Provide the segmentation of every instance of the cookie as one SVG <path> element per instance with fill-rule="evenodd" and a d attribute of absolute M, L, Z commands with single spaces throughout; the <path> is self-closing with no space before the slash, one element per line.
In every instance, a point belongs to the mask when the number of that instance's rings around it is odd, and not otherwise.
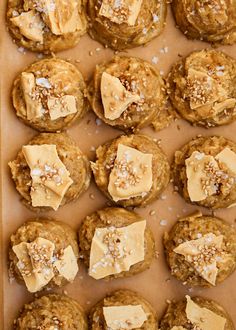
<path fill-rule="evenodd" d="M 192 140 L 175 153 L 173 165 L 173 177 L 175 187 L 187 202 L 214 209 L 231 207 L 235 205 L 236 199 L 236 170 L 235 166 L 236 162 L 236 143 L 221 136 L 211 136 L 209 137 L 198 137 Z"/>
<path fill-rule="evenodd" d="M 75 300 L 69 297 L 64 295 L 54 294 L 50 294 L 36 299 L 30 303 L 24 305 L 17 318 L 14 322 L 13 329 L 18 330 L 46 329 L 55 329 L 68 330 L 66 329 L 75 330 L 88 330 L 87 319 L 84 312 L 79 303 Z"/>
<path fill-rule="evenodd" d="M 119 290 L 108 295 L 94 306 L 91 310 L 89 316 L 89 325 L 91 330 L 104 330 L 108 329 L 115 330 L 120 329 L 153 330 L 157 330 L 157 323 L 156 314 L 152 306 L 145 299 L 135 292 L 128 290 Z"/>
<path fill-rule="evenodd" d="M 193 53 L 177 62 L 172 68 L 168 77 L 168 86 L 170 99 L 174 107 L 181 116 L 192 124 L 202 126 L 206 128 L 228 124 L 234 121 L 236 117 L 236 90 L 235 86 L 236 80 L 236 60 L 227 55 L 222 52 L 214 50 L 201 50 Z"/>
<path fill-rule="evenodd" d="M 173 116 L 167 104 L 167 95 L 164 82 L 161 76 L 154 66 L 144 60 L 133 57 L 120 57 L 116 56 L 110 61 L 96 66 L 95 72 L 89 88 L 89 97 L 92 109 L 98 117 L 108 125 L 116 127 L 125 131 L 135 131 L 152 124 L 157 131 L 168 126 Z"/>
<path fill-rule="evenodd" d="M 13 85 L 12 94 L 13 105 L 15 109 L 17 117 L 23 121 L 27 125 L 41 132 L 58 132 L 63 130 L 70 126 L 74 121 L 78 122 L 84 115 L 88 109 L 88 102 L 85 97 L 86 87 L 83 77 L 79 70 L 73 64 L 57 58 L 46 59 L 33 63 L 20 74 L 16 78 Z"/>
<path fill-rule="evenodd" d="M 218 44 L 230 45 L 236 42 L 236 15 L 235 11 L 236 1 L 220 0 L 207 1 L 173 0 L 172 3 L 172 8 L 176 23 L 185 36 L 191 39 L 197 39 L 209 42 L 209 43 Z"/>
<path fill-rule="evenodd" d="M 39 52 L 48 53 L 61 51 L 75 46 L 79 41 L 82 35 L 86 33 L 87 27 L 87 23 L 84 5 L 84 0 L 57 0 L 53 3 L 49 0 L 8 0 L 7 9 L 7 23 L 8 29 L 15 43 L 20 46 L 35 52 Z"/>
<path fill-rule="evenodd" d="M 164 190 L 168 184 L 170 175 L 170 169 L 167 158 L 161 148 L 150 137 L 143 135 L 130 135 L 126 136 L 121 136 L 102 145 L 96 151 L 96 162 L 91 164 L 96 183 L 99 188 L 111 201 L 124 207 L 133 206 L 145 206 L 158 198 Z"/>
<path fill-rule="evenodd" d="M 37 211 L 57 210 L 61 206 L 78 198 L 89 186 L 91 173 L 89 161 L 72 139 L 65 133 L 41 133 L 33 138 L 27 145 L 24 145 L 17 155 L 15 160 L 8 163 L 11 170 L 12 177 L 18 191 L 21 196 L 22 202 L 32 210 Z"/>
<path fill-rule="evenodd" d="M 79 252 L 76 233 L 70 226 L 61 222 L 48 219 L 33 219 L 26 222 L 18 228 L 16 232 L 10 236 L 9 259 L 9 271 L 11 278 L 15 278 L 19 282 L 25 284 L 29 292 L 35 293 L 43 289 L 48 289 L 56 287 L 61 287 L 68 283 L 72 283 L 78 272 L 78 262 Z"/>
<path fill-rule="evenodd" d="M 166 259 L 172 275 L 185 284 L 191 286 L 212 287 L 217 285 L 222 282 L 232 274 L 236 268 L 236 232 L 233 227 L 223 220 L 212 216 L 204 216 L 199 212 L 185 218 L 178 220 L 169 233 L 165 233 L 164 238 L 164 243 Z"/>
<path fill-rule="evenodd" d="M 190 329 L 229 330 L 233 330 L 235 329 L 230 317 L 223 307 L 216 302 L 212 300 L 199 297 L 195 297 L 191 298 L 187 295 L 185 300 L 175 302 L 175 301 L 170 302 L 165 313 L 160 322 L 159 330 L 186 330 Z"/>
<path fill-rule="evenodd" d="M 110 207 L 98 211 L 86 217 L 82 223 L 79 232 L 79 242 L 80 254 L 86 266 L 89 270 L 89 275 L 96 279 L 111 279 L 132 276 L 144 271 L 149 268 L 154 257 L 155 253 L 155 244 L 153 234 L 142 217 L 135 213 L 121 208 Z"/>
<path fill-rule="evenodd" d="M 145 44 L 162 33 L 166 22 L 167 4 L 165 0 L 139 0 L 119 1 L 118 3 L 114 0 L 105 0 L 101 1 L 97 0 L 88 0 L 87 7 L 87 12 L 89 23 L 89 33 L 92 38 L 100 42 L 104 45 L 116 50 L 122 50 L 139 46 Z"/>

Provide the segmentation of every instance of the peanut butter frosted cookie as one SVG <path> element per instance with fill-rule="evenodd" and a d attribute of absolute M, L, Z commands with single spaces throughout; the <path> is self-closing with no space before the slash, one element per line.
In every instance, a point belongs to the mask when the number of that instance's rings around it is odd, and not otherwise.
<path fill-rule="evenodd" d="M 212 287 L 222 282 L 236 270 L 236 232 L 234 228 L 224 221 L 218 218 L 209 216 L 204 216 L 200 213 L 196 213 L 180 220 L 175 224 L 169 233 L 165 233 L 164 238 L 164 242 L 166 258 L 172 274 L 185 284 L 192 286 Z"/>
<path fill-rule="evenodd" d="M 87 9 L 88 18 L 90 23 L 89 34 L 90 32 L 91 37 L 97 40 L 103 44 L 117 50 L 121 50 L 138 46 L 145 44 L 162 33 L 165 24 L 167 8 L 167 4 L 165 0 L 130 0 L 126 1 L 106 0 L 88 0 Z"/>
<path fill-rule="evenodd" d="M 88 103 L 85 97 L 86 87 L 83 77 L 79 70 L 72 64 L 63 60 L 55 58 L 40 60 L 32 64 L 18 76 L 14 82 L 12 94 L 13 98 L 13 103 L 17 116 L 26 124 L 37 130 L 47 132 L 58 132 L 68 127 L 75 121 L 79 121 L 87 111 L 88 107 Z"/>
<path fill-rule="evenodd" d="M 46 288 L 61 287 L 68 283 L 73 282 L 78 272 L 78 264 L 77 262 L 79 254 L 76 233 L 69 226 L 61 222 L 47 219 L 34 219 L 23 224 L 10 238 L 9 259 L 10 275 L 21 283 L 24 282 L 29 292 L 34 293 Z"/>
<path fill-rule="evenodd" d="M 181 116 L 193 124 L 203 126 L 207 128 L 231 123 L 236 117 L 236 60 L 221 52 L 213 50 L 201 50 L 193 53 L 177 62 L 173 67 L 168 78 L 168 83 L 170 99 L 173 105 Z"/>
<path fill-rule="evenodd" d="M 84 5 L 84 0 L 8 0 L 7 15 L 7 20 L 9 31 L 17 44 L 33 51 L 46 52 L 44 53 L 56 52 L 73 47 L 77 44 L 80 38 L 87 31 L 87 24 Z"/>
<path fill-rule="evenodd" d="M 145 299 L 135 292 L 128 290 L 119 290 L 112 293 L 96 304 L 92 309 L 89 315 L 89 325 L 91 330 L 121 330 L 119 329 L 130 330 L 134 329 L 137 330 L 157 330 L 157 323 L 156 314 L 152 306 Z"/>
<path fill-rule="evenodd" d="M 233 330 L 235 329 L 230 317 L 220 304 L 212 300 L 199 297 L 195 297 L 191 298 L 187 295 L 185 299 L 181 301 L 175 302 L 174 301 L 169 304 L 164 316 L 161 320 L 159 329 L 162 330 L 212 330 Z"/>
<path fill-rule="evenodd" d="M 67 134 L 45 133 L 41 133 L 35 137 L 19 151 L 14 161 L 8 162 L 16 187 L 22 198 L 23 203 L 33 210 L 37 211 L 41 210 L 46 211 L 52 209 L 56 210 L 61 206 L 76 199 L 88 188 L 90 181 L 90 167 L 88 159 L 81 151 L 75 143 Z"/>
<path fill-rule="evenodd" d="M 89 95 L 91 106 L 98 117 L 108 124 L 124 130 L 138 130 L 151 124 L 158 130 L 167 126 L 173 117 L 167 105 L 167 95 L 164 82 L 157 70 L 149 63 L 140 59 L 132 57 L 120 57 L 116 56 L 110 62 L 99 65 L 96 68 L 93 79 L 90 85 Z"/>
<path fill-rule="evenodd" d="M 170 168 L 166 156 L 161 149 L 150 137 L 143 135 L 130 135 L 128 136 L 121 136 L 104 144 L 97 149 L 96 153 L 97 159 L 95 163 L 92 163 L 92 170 L 94 174 L 96 183 L 103 193 L 112 201 L 124 207 L 133 206 L 144 206 L 148 204 L 159 197 L 168 184 L 170 175 Z"/>
<path fill-rule="evenodd" d="M 89 269 L 89 275 L 97 280 L 103 278 L 110 279 L 122 277 L 132 276 L 149 268 L 155 253 L 155 244 L 152 232 L 148 227 L 145 220 L 135 213 L 121 208 L 112 208 L 114 207 L 100 210 L 86 217 L 81 226 L 79 232 L 79 245 L 81 254 L 85 264 Z"/>
<path fill-rule="evenodd" d="M 209 0 L 205 1 L 187 0 L 172 0 L 172 7 L 177 25 L 186 36 L 191 39 L 198 39 L 213 43 L 225 44 L 226 45 L 236 43 L 236 0 Z"/>
<path fill-rule="evenodd" d="M 199 137 L 192 140 L 175 153 L 173 168 L 174 183 L 179 192 L 184 198 L 188 202 L 215 209 L 234 206 L 236 202 L 236 143 L 221 136 L 212 136 L 210 137 Z"/>
<path fill-rule="evenodd" d="M 18 317 L 14 323 L 13 329 L 18 330 L 46 329 L 61 330 L 88 330 L 87 319 L 84 312 L 79 303 L 75 300 L 69 297 L 64 295 L 54 294 L 50 294 L 36 299 L 29 304 L 25 304 L 20 312 Z"/>

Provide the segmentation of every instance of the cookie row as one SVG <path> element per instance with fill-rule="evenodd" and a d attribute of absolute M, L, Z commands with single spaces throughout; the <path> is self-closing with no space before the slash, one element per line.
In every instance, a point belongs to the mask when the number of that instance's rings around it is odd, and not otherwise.
<path fill-rule="evenodd" d="M 29 304 L 25 304 L 14 322 L 14 330 L 47 329 L 94 330 L 118 330 L 123 329 L 132 330 L 183 330 L 194 329 L 217 330 L 235 330 L 230 317 L 220 304 L 212 300 L 203 298 L 186 296 L 186 298 L 177 302 L 173 301 L 169 303 L 167 308 L 158 325 L 157 314 L 149 302 L 140 295 L 135 292 L 128 290 L 118 290 L 106 296 L 93 307 L 88 314 L 88 318 L 77 301 L 65 295 L 51 294 L 36 299 Z"/>
<path fill-rule="evenodd" d="M 104 279 L 108 280 L 133 276 L 150 268 L 152 262 L 155 256 L 155 242 L 153 234 L 145 219 L 133 212 L 120 208 L 110 207 L 95 212 L 84 219 L 78 231 L 78 240 L 74 230 L 64 223 L 50 219 L 33 219 L 20 226 L 10 239 L 9 260 L 9 272 L 11 280 L 15 279 L 20 283 L 24 283 L 29 292 L 34 293 L 46 289 L 61 287 L 68 283 L 73 282 L 79 271 L 78 260 L 82 260 L 88 271 L 89 276 L 96 280 Z M 236 270 L 236 230 L 222 219 L 197 213 L 178 220 L 169 232 L 164 234 L 163 241 L 166 259 L 172 274 L 185 285 L 207 287 L 214 287 L 230 276 Z"/>
<path fill-rule="evenodd" d="M 60 206 L 77 199 L 89 187 L 91 176 L 91 168 L 98 187 L 109 200 L 114 204 L 126 207 L 142 207 L 158 199 L 169 183 L 172 174 L 175 190 L 179 192 L 187 202 L 213 209 L 234 207 L 236 200 L 236 143 L 221 136 L 197 137 L 192 140 L 175 153 L 174 159 L 171 168 L 165 154 L 156 141 L 145 135 L 122 135 L 105 143 L 97 148 L 95 162 L 89 162 L 88 158 L 81 151 L 74 141 L 65 133 L 41 133 L 35 137 L 19 151 L 15 159 L 9 163 L 13 180 L 24 204 L 35 211 L 52 209 L 57 210 Z"/>
<path fill-rule="evenodd" d="M 91 37 L 106 46 L 117 50 L 121 50 L 143 45 L 161 34 L 166 23 L 167 0 L 133 0 L 129 1 L 101 0 L 85 0 L 81 1 L 75 0 L 64 1 L 38 0 L 8 0 L 7 17 L 8 28 L 15 42 L 20 45 L 33 51 L 48 52 L 55 52 L 70 48 L 76 45 L 81 37 L 88 30 Z M 173 12 L 178 26 L 188 38 L 204 40 L 212 43 L 233 44 L 236 40 L 236 17 L 235 10 L 236 2 L 223 0 L 205 1 L 175 0 L 172 4 Z"/>
<path fill-rule="evenodd" d="M 57 58 L 47 59 L 33 63 L 20 74 L 16 78 L 13 85 L 12 94 L 13 105 L 17 115 L 24 123 L 41 132 L 57 132 L 67 128 L 74 122 L 78 122 L 91 107 L 97 117 L 107 124 L 125 131 L 137 131 L 144 127 L 151 125 L 157 130 L 167 127 L 172 120 L 179 114 L 192 124 L 208 128 L 228 124 L 234 121 L 236 117 L 236 60 L 221 52 L 213 50 L 201 50 L 193 53 L 177 62 L 172 68 L 166 80 L 162 78 L 153 65 L 143 60 L 132 57 L 114 57 L 111 61 L 96 66 L 94 76 L 87 87 L 80 71 L 72 64 Z"/>

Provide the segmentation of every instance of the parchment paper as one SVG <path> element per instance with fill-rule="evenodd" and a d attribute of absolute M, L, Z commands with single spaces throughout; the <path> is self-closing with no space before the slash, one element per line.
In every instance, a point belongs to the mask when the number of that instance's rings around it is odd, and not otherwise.
<path fill-rule="evenodd" d="M 152 264 L 151 269 L 135 277 L 108 282 L 94 280 L 87 275 L 83 265 L 80 266 L 80 271 L 74 283 L 58 291 L 62 293 L 65 289 L 69 296 L 77 299 L 82 305 L 87 310 L 107 293 L 119 288 L 129 288 L 137 291 L 150 301 L 157 311 L 159 319 L 166 308 L 166 299 L 178 299 L 183 298 L 185 294 L 199 295 L 214 299 L 221 303 L 229 313 L 236 324 L 236 272 L 218 287 L 210 289 L 193 289 L 189 290 L 171 276 L 163 256 L 162 238 L 164 231 L 169 230 L 177 219 L 200 208 L 186 204 L 178 194 L 174 194 L 171 183 L 163 195 L 163 198 L 144 209 L 136 210 L 147 220 L 155 235 L 157 249 L 159 256 Z M 3 295 L 4 303 L 2 311 L 3 315 L 0 327 L 7 330 L 12 329 L 12 323 L 22 305 L 32 300 L 33 296 L 26 292 L 25 287 L 14 282 L 10 284 L 8 279 L 7 266 L 7 253 L 10 235 L 25 221 L 36 216 L 20 203 L 20 199 L 11 179 L 7 163 L 14 158 L 18 150 L 37 133 L 20 122 L 17 118 L 12 107 L 10 95 L 11 87 L 14 77 L 32 62 L 38 59 L 37 55 L 28 51 L 23 55 L 12 41 L 6 29 L 4 16 L 5 12 L 6 0 L 2 0 L 0 5 L 2 23 L 0 27 L 1 35 L 1 83 L 2 87 L 1 102 L 1 201 L 2 208 L 1 219 L 2 246 L 1 257 L 3 271 L 1 275 L 0 290 L 3 284 Z M 164 33 L 146 46 L 130 50 L 127 54 L 137 56 L 152 62 L 152 57 L 158 57 L 159 61 L 156 66 L 166 74 L 172 65 L 181 55 L 185 55 L 194 50 L 211 47 L 205 43 L 187 40 L 176 28 L 169 8 L 167 23 Z M 235 133 L 236 123 L 227 126 L 207 130 L 193 127 L 183 120 L 179 120 L 157 134 L 152 129 L 144 129 L 141 133 L 146 133 L 162 141 L 162 146 L 171 162 L 175 150 L 198 134 L 210 135 L 217 134 L 236 140 Z M 73 137 L 84 152 L 93 160 L 94 154 L 93 148 L 110 139 L 123 133 L 99 122 L 93 114 L 89 112 L 82 121 L 68 130 L 69 134 Z M 86 79 L 90 79 L 96 64 L 111 58 L 114 53 L 110 50 L 106 50 L 98 43 L 92 40 L 88 36 L 84 36 L 76 48 L 58 54 L 57 56 L 66 59 L 71 59 L 73 63 L 77 65 Z M 44 215 L 66 222 L 77 229 L 85 216 L 100 208 L 106 206 L 106 200 L 92 182 L 88 191 L 76 202 L 63 207 L 57 212 L 50 212 Z M 216 215 L 225 219 L 231 224 L 235 225 L 235 208 L 215 212 Z M 231 56 L 236 55 L 236 46 L 219 47 Z M 166 220 L 167 226 L 160 225 L 161 220 Z M 201 209 L 204 214 L 211 214 L 209 210 Z M 149 215 L 152 210 L 157 211 L 154 216 Z M 91 200 L 91 193 L 96 198 Z M 81 60 L 76 64 L 74 60 Z"/>

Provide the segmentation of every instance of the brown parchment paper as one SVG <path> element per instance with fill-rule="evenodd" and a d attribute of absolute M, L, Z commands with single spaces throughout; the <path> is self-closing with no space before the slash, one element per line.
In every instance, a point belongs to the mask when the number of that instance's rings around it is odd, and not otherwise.
<path fill-rule="evenodd" d="M 162 238 L 164 231 L 169 230 L 177 219 L 200 208 L 186 204 L 178 194 L 174 194 L 171 183 L 163 194 L 163 198 L 144 209 L 136 210 L 147 220 L 155 235 L 156 245 L 159 256 L 152 264 L 151 269 L 132 278 L 116 280 L 111 282 L 97 281 L 89 277 L 82 265 L 74 283 L 64 287 L 68 295 L 78 300 L 87 311 L 95 303 L 105 295 L 115 289 L 122 288 L 129 288 L 137 291 L 150 301 L 156 310 L 160 318 L 166 306 L 166 299 L 181 299 L 186 294 L 199 295 L 214 299 L 221 303 L 229 313 L 236 324 L 236 272 L 217 288 L 205 289 L 193 289 L 189 290 L 176 280 L 171 277 L 163 256 Z M 1 0 L 0 4 L 1 14 L 0 36 L 1 46 L 1 182 L 1 226 L 0 230 L 2 247 L 1 256 L 2 267 L 0 289 L 3 294 L 3 301 L 2 316 L 0 320 L 0 328 L 10 330 L 14 319 L 23 304 L 33 299 L 32 295 L 26 292 L 25 286 L 19 286 L 16 282 L 10 283 L 8 279 L 7 268 L 7 254 L 9 237 L 25 220 L 35 217 L 34 213 L 29 211 L 20 203 L 18 194 L 11 179 L 7 163 L 14 158 L 20 147 L 37 133 L 20 122 L 15 115 L 11 102 L 10 95 L 11 87 L 14 77 L 32 62 L 38 59 L 36 54 L 29 52 L 22 54 L 13 42 L 6 30 L 4 15 L 7 0 Z M 156 66 L 166 74 L 173 63 L 178 59 L 179 55 L 185 55 L 194 50 L 210 47 L 207 43 L 187 40 L 176 28 L 169 8 L 167 23 L 164 33 L 146 46 L 130 50 L 126 53 L 151 61 L 155 55 L 160 59 Z M 217 134 L 236 140 L 235 132 L 236 128 L 236 123 L 227 126 L 207 130 L 199 128 L 194 128 L 182 120 L 178 120 L 168 128 L 156 133 L 150 129 L 145 129 L 141 131 L 161 140 L 162 146 L 171 162 L 175 151 L 190 139 L 198 134 L 210 135 Z M 94 154 L 93 149 L 102 143 L 123 133 L 97 121 L 93 113 L 88 113 L 82 121 L 68 130 L 69 134 L 73 137 L 84 152 L 93 160 Z M 96 64 L 111 58 L 114 53 L 110 50 L 106 50 L 99 44 L 85 35 L 76 48 L 58 54 L 57 56 L 66 59 L 71 59 L 73 63 L 77 65 L 86 79 L 91 77 Z M 77 229 L 85 216 L 106 205 L 106 200 L 92 182 L 90 188 L 77 202 L 64 206 L 57 212 L 50 212 L 46 215 L 65 222 Z M 231 224 L 235 225 L 236 212 L 235 208 L 216 211 L 216 215 L 225 219 Z M 236 46 L 219 47 L 230 55 L 236 57 Z M 166 220 L 167 226 L 160 225 L 161 220 Z M 211 214 L 209 210 L 201 209 L 204 214 Z M 149 215 L 152 210 L 157 211 L 154 216 Z M 80 63 L 76 64 L 74 60 L 80 60 Z M 91 193 L 96 198 L 91 200 Z M 101 51 L 95 50 L 99 47 Z"/>

